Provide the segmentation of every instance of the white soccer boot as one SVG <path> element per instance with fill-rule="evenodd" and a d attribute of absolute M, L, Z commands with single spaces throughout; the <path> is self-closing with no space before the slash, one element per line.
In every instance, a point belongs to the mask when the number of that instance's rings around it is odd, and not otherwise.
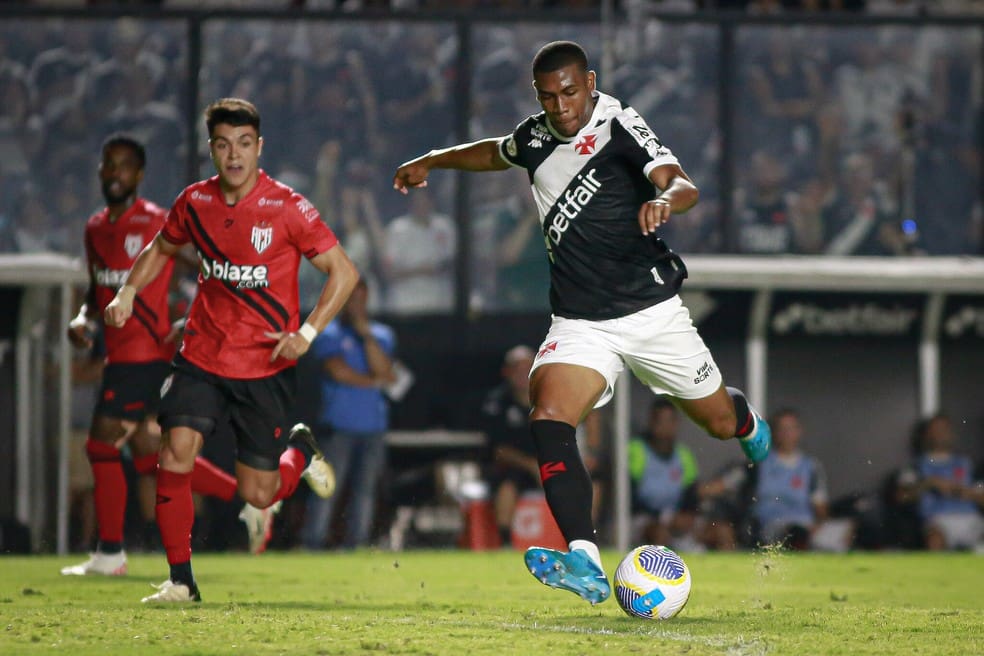
<path fill-rule="evenodd" d="M 282 500 L 262 509 L 246 503 L 237 517 L 245 523 L 248 532 L 250 552 L 258 555 L 265 551 L 273 533 L 274 517 L 281 510 Z"/>
<path fill-rule="evenodd" d="M 61 574 L 71 576 L 97 575 L 114 576 L 122 576 L 127 574 L 127 560 L 125 551 L 112 554 L 108 554 L 97 551 L 90 554 L 90 559 L 80 564 L 61 568 Z"/>
<path fill-rule="evenodd" d="M 314 454 L 308 466 L 301 476 L 307 483 L 315 494 L 322 498 L 329 498 L 335 490 L 336 480 L 333 467 L 325 459 L 310 429 L 304 423 L 298 423 L 290 431 L 289 442 L 303 442 Z"/>
<path fill-rule="evenodd" d="M 142 603 L 180 603 L 201 602 L 201 597 L 196 585 L 193 589 L 187 585 L 167 580 L 159 585 L 151 585 L 159 591 L 142 599 Z"/>

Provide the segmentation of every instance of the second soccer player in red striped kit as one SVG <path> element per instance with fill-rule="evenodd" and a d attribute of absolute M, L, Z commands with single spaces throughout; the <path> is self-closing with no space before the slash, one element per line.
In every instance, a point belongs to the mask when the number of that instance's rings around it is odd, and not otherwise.
<path fill-rule="evenodd" d="M 128 444 L 136 471 L 143 476 L 156 476 L 160 438 L 156 417 L 161 385 L 168 373 L 178 330 L 170 322 L 168 296 L 174 265 L 170 258 L 134 300 L 135 320 L 120 328 L 107 327 L 103 336 L 106 352 L 103 380 L 85 448 L 93 475 L 95 508 L 100 541 L 87 561 L 61 569 L 64 575 L 126 575 L 127 559 L 123 543 L 127 488 L 120 447 Z M 144 175 L 146 156 L 144 145 L 129 135 L 113 134 L 103 143 L 99 168 L 100 185 L 107 206 L 87 220 L 84 241 L 90 281 L 84 305 L 68 327 L 68 337 L 76 347 L 91 349 L 97 322 L 142 248 L 152 241 L 165 222 L 166 211 L 137 194 Z M 236 495 L 236 480 L 202 457 L 196 458 L 191 481 L 194 492 L 229 500 Z"/>
<path fill-rule="evenodd" d="M 192 602 L 202 600 L 191 567 L 191 530 L 194 519 L 190 480 L 195 457 L 216 426 L 228 416 L 237 437 L 236 477 L 240 496 L 254 506 L 265 509 L 293 493 L 302 476 L 319 496 L 329 496 L 335 481 L 308 428 L 299 424 L 287 433 L 287 420 L 293 404 L 296 361 L 341 308 L 358 280 L 358 272 L 316 209 L 301 195 L 271 178 L 258 167 L 263 144 L 258 110 L 248 101 L 225 97 L 209 106 L 205 113 L 210 151 L 217 175 L 187 187 L 176 199 L 158 236 L 142 251 L 104 315 L 107 325 L 121 326 L 132 316 L 134 295 L 153 278 L 182 245 L 192 242 L 200 259 L 199 291 L 188 316 L 181 350 L 163 387 L 159 418 L 163 432 L 157 483 L 157 519 L 170 568 L 169 578 L 145 602 Z M 302 255 L 328 277 L 317 303 L 302 325 L 299 316 L 298 271 Z"/>

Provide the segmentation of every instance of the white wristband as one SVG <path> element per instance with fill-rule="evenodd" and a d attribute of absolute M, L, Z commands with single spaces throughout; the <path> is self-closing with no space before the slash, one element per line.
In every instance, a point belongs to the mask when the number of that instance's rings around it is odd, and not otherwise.
<path fill-rule="evenodd" d="M 297 332 L 310 344 L 318 334 L 316 329 L 311 325 L 309 323 L 305 322 L 299 329 Z"/>
<path fill-rule="evenodd" d="M 124 284 L 118 290 L 117 294 L 121 299 L 125 298 L 127 302 L 132 302 L 136 295 L 137 291 L 135 287 L 128 284 Z"/>

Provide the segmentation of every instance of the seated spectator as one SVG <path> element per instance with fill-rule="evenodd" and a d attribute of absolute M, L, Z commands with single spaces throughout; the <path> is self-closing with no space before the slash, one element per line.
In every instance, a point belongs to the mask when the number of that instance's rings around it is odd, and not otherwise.
<path fill-rule="evenodd" d="M 488 394 L 482 406 L 483 428 L 487 435 L 491 451 L 490 466 L 487 476 L 492 488 L 497 526 L 504 545 L 510 544 L 513 517 L 518 500 L 524 492 L 541 489 L 539 467 L 535 448 L 528 427 L 528 416 L 530 411 L 529 388 L 529 375 L 535 353 L 529 346 L 517 345 L 506 353 L 501 371 L 503 382 Z"/>
<path fill-rule="evenodd" d="M 656 397 L 651 406 L 645 436 L 629 441 L 629 468 L 632 490 L 635 541 L 661 545 L 668 545 L 678 549 L 692 550 L 697 544 L 695 533 L 698 506 L 697 463 L 690 449 L 676 441 L 680 418 L 677 409 L 666 397 Z"/>
<path fill-rule="evenodd" d="M 828 493 L 825 473 L 820 461 L 798 449 L 803 430 L 798 413 L 792 409 L 783 409 L 774 414 L 770 422 L 773 432 L 773 448 L 766 460 L 753 467 L 740 466 L 732 468 L 703 488 L 703 494 L 709 498 L 729 493 L 747 500 L 745 524 L 754 544 L 781 544 L 789 548 L 843 551 L 849 547 L 853 527 L 848 519 L 828 523 Z"/>
<path fill-rule="evenodd" d="M 984 503 L 984 483 L 972 480 L 973 465 L 970 459 L 955 452 L 953 427 L 949 417 L 938 413 L 922 425 L 920 444 L 921 451 L 910 469 L 899 477 L 900 500 L 917 502 L 926 547 L 931 550 L 976 548 L 984 541 L 984 519 L 981 514 Z"/>

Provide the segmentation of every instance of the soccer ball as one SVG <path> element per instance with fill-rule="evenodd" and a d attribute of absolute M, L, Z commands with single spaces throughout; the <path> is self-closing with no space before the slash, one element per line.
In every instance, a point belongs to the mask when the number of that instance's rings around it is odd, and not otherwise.
<path fill-rule="evenodd" d="M 688 602 L 691 588 L 691 579 L 688 567 L 675 552 L 664 546 L 645 545 L 635 548 L 620 563 L 614 577 L 615 595 L 621 608 L 631 616 L 647 619 L 665 620 L 676 616 Z"/>

